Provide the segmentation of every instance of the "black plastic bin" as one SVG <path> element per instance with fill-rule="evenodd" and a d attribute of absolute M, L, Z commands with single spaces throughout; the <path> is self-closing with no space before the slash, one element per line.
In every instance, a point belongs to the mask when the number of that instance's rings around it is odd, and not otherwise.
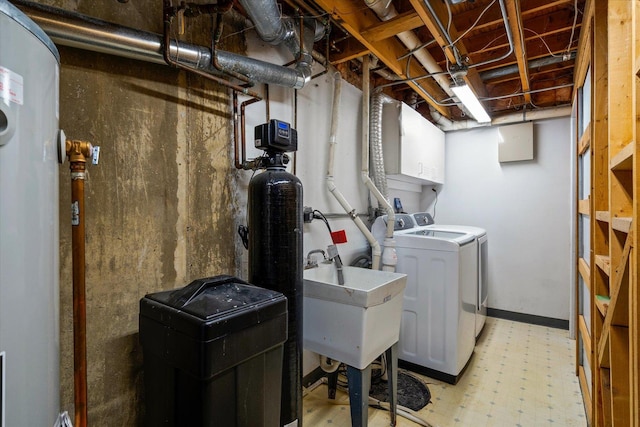
<path fill-rule="evenodd" d="M 270 427 L 279 425 L 283 350 L 283 345 L 287 337 L 287 300 L 281 293 L 253 286 L 233 276 L 218 276 L 196 280 L 184 288 L 146 295 L 140 302 L 140 339 L 143 350 L 147 426 L 259 426 Z"/>

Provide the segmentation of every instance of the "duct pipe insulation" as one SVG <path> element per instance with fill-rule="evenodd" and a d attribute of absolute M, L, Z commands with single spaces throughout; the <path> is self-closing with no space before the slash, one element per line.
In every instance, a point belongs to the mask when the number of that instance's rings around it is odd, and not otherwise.
<path fill-rule="evenodd" d="M 304 19 L 298 25 L 290 18 L 281 15 L 279 8 L 275 0 L 240 0 L 241 5 L 245 8 L 261 39 L 273 45 L 284 44 L 296 59 L 296 68 L 304 78 L 304 83 L 310 80 L 311 74 L 313 43 L 321 39 L 324 35 L 324 27 L 314 19 Z"/>
<path fill-rule="evenodd" d="M 301 426 L 302 418 L 302 372 L 303 268 L 302 264 L 303 256 L 303 188 L 299 179 L 286 171 L 283 161 L 283 154 L 268 152 L 269 165 L 265 171 L 254 176 L 249 183 L 248 200 L 249 248 L 249 282 L 257 286 L 277 291 L 285 295 L 288 301 L 288 336 L 284 346 L 280 419 L 280 426 Z"/>
<path fill-rule="evenodd" d="M 370 116 L 370 59 L 368 55 L 363 56 L 363 90 L 362 109 L 363 113 L 362 122 L 362 166 L 361 179 L 365 185 L 378 201 L 387 211 L 387 231 L 384 242 L 384 249 L 381 256 L 382 264 L 382 269 L 386 271 L 394 271 L 397 264 L 397 256 L 393 237 L 395 221 L 395 213 L 391 205 L 387 199 L 378 189 L 369 176 L 369 138 Z M 381 152 L 379 152 L 380 158 L 382 162 L 382 169 L 384 174 L 384 165 Z"/>
<path fill-rule="evenodd" d="M 380 245 L 354 209 L 335 185 L 333 173 L 335 152 L 337 141 L 337 130 L 339 115 L 342 81 L 340 73 L 336 71 L 334 74 L 334 93 L 333 97 L 329 146 L 329 155 L 326 180 L 327 182 L 327 187 L 330 192 L 339 203 L 365 237 L 372 248 L 372 269 L 377 270 L 380 265 L 380 259 L 382 254 Z"/>
<path fill-rule="evenodd" d="M 61 9 L 21 0 L 11 0 L 47 33 L 55 43 L 66 46 L 159 64 L 166 64 L 163 55 L 163 43 L 161 35 L 118 25 Z M 310 76 L 305 69 L 293 69 L 254 59 L 217 49 L 216 54 L 221 68 L 226 71 L 236 72 L 247 76 L 253 81 L 298 89 L 302 88 Z M 218 75 L 223 74 L 212 65 L 212 57 L 210 48 L 172 40 L 170 48 L 170 56 L 183 64 L 208 73 Z"/>
<path fill-rule="evenodd" d="M 387 21 L 399 15 L 391 0 L 365 0 L 366 5 L 373 10 L 382 21 Z M 442 73 L 443 69 L 439 66 L 434 58 L 430 55 L 426 49 L 420 49 L 414 52 L 414 56 L 430 74 Z M 409 50 L 413 50 L 423 44 L 412 31 L 406 31 L 396 35 L 400 40 Z M 449 96 L 455 96 L 450 89 L 450 85 L 449 80 L 446 75 L 441 74 L 434 76 L 435 80 Z"/>
<path fill-rule="evenodd" d="M 382 92 L 377 92 L 371 98 L 371 106 L 369 124 L 370 156 L 371 154 L 373 168 L 371 173 L 373 181 L 384 197 L 388 200 L 388 193 L 385 169 L 382 142 L 382 127 L 383 105 L 393 100 Z M 385 207 L 379 201 L 379 208 Z"/>

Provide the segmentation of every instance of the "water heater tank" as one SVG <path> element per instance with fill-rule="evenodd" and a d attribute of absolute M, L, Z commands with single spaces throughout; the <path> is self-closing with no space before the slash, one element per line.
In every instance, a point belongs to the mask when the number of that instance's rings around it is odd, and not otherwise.
<path fill-rule="evenodd" d="M 58 121 L 59 55 L 53 43 L 30 19 L 5 0 L 0 0 L 0 427 L 19 426 L 53 426 L 59 412 L 59 315 L 58 150 L 57 145 Z"/>

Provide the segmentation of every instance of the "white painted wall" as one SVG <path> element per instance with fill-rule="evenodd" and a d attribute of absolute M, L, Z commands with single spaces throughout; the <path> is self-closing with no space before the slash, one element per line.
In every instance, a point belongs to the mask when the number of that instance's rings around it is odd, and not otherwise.
<path fill-rule="evenodd" d="M 489 307 L 568 320 L 568 309 L 570 258 L 570 169 L 569 120 L 555 119 L 534 124 L 535 161 L 498 164 L 496 129 L 483 128 L 446 134 L 446 182 L 443 186 L 423 187 L 397 182 L 389 182 L 389 198 L 400 197 L 406 212 L 426 211 L 433 212 L 434 187 L 439 193 L 436 215 L 436 222 L 475 225 L 487 228 L 490 238 L 490 288 Z M 326 174 L 333 88 L 333 76 L 325 75 L 315 79 L 298 92 L 298 133 L 297 174 L 304 186 L 304 203 L 329 215 L 332 229 L 345 229 L 349 242 L 338 247 L 342 258 L 347 265 L 360 253 L 368 250 L 367 242 L 326 188 Z M 361 90 L 345 82 L 342 91 L 334 174 L 336 184 L 359 214 L 367 214 L 368 194 L 360 179 L 361 157 Z M 294 90 L 270 86 L 270 116 L 295 124 Z M 254 37 L 248 36 L 249 56 L 281 64 L 292 60 L 289 53 L 265 44 Z M 331 242 L 325 226 L 319 219 L 304 225 L 304 253 L 316 248 L 325 248 Z M 253 127 L 266 121 L 265 103 L 248 106 L 246 131 L 249 148 L 248 159 L 262 154 L 253 148 Z M 239 206 L 246 206 L 246 188 L 252 172 L 240 171 Z M 303 375 L 309 373 L 318 366 L 317 355 L 304 351 Z M 242 251 L 244 270 L 246 275 L 246 251 Z M 344 215 L 331 219 L 332 214 Z"/>
<path fill-rule="evenodd" d="M 500 164 L 498 160 L 498 128 L 482 128 L 446 133 L 446 183 L 438 188 L 436 223 L 473 225 L 487 229 L 489 238 L 489 295 L 488 306 L 492 308 L 567 320 L 569 316 L 570 277 L 572 265 L 570 254 L 572 234 L 571 223 L 571 172 L 570 118 L 562 118 L 534 122 L 534 160 Z M 433 211 L 434 193 L 425 186 L 420 204 L 428 211 Z"/>
<path fill-rule="evenodd" d="M 296 164 L 296 175 L 302 180 L 304 205 L 319 210 L 329 217 L 329 223 L 334 231 L 342 229 L 346 231 L 348 243 L 337 246 L 344 264 L 349 264 L 357 255 L 370 250 L 366 239 L 327 189 L 326 180 L 334 80 L 331 75 L 326 74 L 313 80 L 297 93 L 298 111 L 297 121 L 298 149 Z M 361 164 L 361 108 L 362 92 L 357 88 L 343 81 L 334 168 L 335 184 L 358 213 L 365 215 L 361 218 L 367 223 L 368 193 L 360 178 Z M 270 86 L 270 117 L 290 122 L 294 127 L 295 113 L 295 90 Z M 250 33 L 248 37 L 249 56 L 275 63 L 283 64 L 291 60 L 290 53 L 265 44 Z M 304 255 L 313 249 L 325 249 L 331 242 L 329 233 L 323 221 L 316 220 L 304 226 Z M 261 102 L 248 106 L 246 112 L 246 129 L 249 159 L 259 156 L 262 152 L 253 148 L 253 127 L 266 121 L 265 103 Z M 239 171 L 241 176 L 238 196 L 240 207 L 246 206 L 247 185 L 251 176 L 252 171 Z M 303 365 L 303 375 L 308 374 L 318 366 L 318 356 L 305 350 Z M 244 274 L 247 274 L 247 251 L 241 253 Z M 415 199 L 412 203 L 417 206 L 420 193 L 413 193 Z M 262 87 L 256 87 L 257 92 L 262 92 Z"/>

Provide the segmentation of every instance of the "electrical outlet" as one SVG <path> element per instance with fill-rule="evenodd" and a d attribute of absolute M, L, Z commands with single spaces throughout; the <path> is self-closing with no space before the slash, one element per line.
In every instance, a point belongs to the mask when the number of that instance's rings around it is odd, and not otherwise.
<path fill-rule="evenodd" d="M 313 209 L 314 208 L 305 206 L 303 209 L 303 219 L 304 223 L 311 223 L 313 219 Z"/>

